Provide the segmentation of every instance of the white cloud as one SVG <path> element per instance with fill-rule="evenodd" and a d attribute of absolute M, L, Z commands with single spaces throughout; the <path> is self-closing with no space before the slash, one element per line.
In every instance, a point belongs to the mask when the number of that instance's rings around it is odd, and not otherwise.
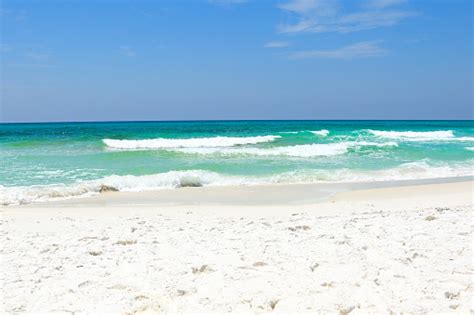
<path fill-rule="evenodd" d="M 336 49 L 330 50 L 311 50 L 294 52 L 289 55 L 289 59 L 302 59 L 319 58 L 342 59 L 349 59 L 364 58 L 381 56 L 387 53 L 387 50 L 379 46 L 380 41 L 366 41 L 364 42 L 360 42 L 347 46 Z"/>
<path fill-rule="evenodd" d="M 119 52 L 124 55 L 129 57 L 133 57 L 136 56 L 136 52 L 132 47 L 128 46 L 120 46 L 119 48 Z"/>
<path fill-rule="evenodd" d="M 282 48 L 287 47 L 291 44 L 289 42 L 281 41 L 271 41 L 264 44 L 265 49 L 266 48 Z"/>
<path fill-rule="evenodd" d="M 372 11 L 349 14 L 342 17 L 338 20 L 339 24 L 333 29 L 336 31 L 341 33 L 345 33 L 366 30 L 381 27 L 391 26 L 399 23 L 403 19 L 413 16 L 415 14 L 411 12 L 399 11 L 395 11 Z"/>
<path fill-rule="evenodd" d="M 292 24 L 279 25 L 279 31 L 283 33 L 292 33 L 305 32 L 322 33 L 327 32 L 348 33 L 395 25 L 404 19 L 416 15 L 416 13 L 405 10 L 397 10 L 390 8 L 404 1 L 400 0 L 371 0 L 366 7 L 361 10 L 354 12 L 343 12 L 339 1 L 335 0 L 292 0 L 279 6 L 283 10 L 290 12 L 297 15 L 297 21 Z"/>
<path fill-rule="evenodd" d="M 328 15 L 332 15 L 336 13 L 339 7 L 337 0 L 292 0 L 292 1 L 279 5 L 280 8 L 289 11 L 303 15 L 312 14 L 323 16 Z"/>

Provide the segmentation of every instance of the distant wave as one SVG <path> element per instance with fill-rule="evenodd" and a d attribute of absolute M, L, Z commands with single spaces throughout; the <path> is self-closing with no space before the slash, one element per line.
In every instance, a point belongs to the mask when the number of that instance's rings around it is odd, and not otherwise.
<path fill-rule="evenodd" d="M 102 139 L 103 143 L 109 147 L 119 149 L 154 149 L 177 148 L 195 148 L 212 146 L 213 147 L 231 147 L 237 145 L 256 144 L 260 143 L 271 142 L 282 137 L 275 135 L 270 135 L 266 136 L 244 137 L 219 137 L 197 138 L 178 139 L 162 138 L 135 140 Z"/>
<path fill-rule="evenodd" d="M 392 131 L 368 130 L 372 134 L 379 137 L 385 138 L 402 140 L 409 141 L 458 141 L 465 142 L 474 141 L 474 137 L 466 137 L 468 136 L 460 137 L 455 137 L 453 130 L 439 131 L 428 131 L 424 132 L 412 131 L 402 131 L 404 132 Z"/>
<path fill-rule="evenodd" d="M 248 147 L 230 148 L 221 148 L 209 147 L 193 148 L 171 149 L 174 151 L 193 154 L 210 154 L 233 155 L 244 155 L 267 156 L 277 156 L 300 157 L 304 158 L 322 156 L 330 156 L 339 155 L 347 153 L 349 149 L 368 146 L 381 147 L 394 147 L 399 145 L 395 142 L 391 142 L 381 143 L 361 141 L 345 142 L 322 144 L 312 144 L 287 146 L 268 148 L 252 148 Z"/>
<path fill-rule="evenodd" d="M 353 170 L 345 168 L 339 169 L 302 170 L 273 175 L 257 177 L 249 176 L 238 176 L 226 175 L 204 170 L 172 171 L 150 175 L 134 176 L 130 175 L 122 176 L 116 175 L 94 180 L 65 185 L 26 186 L 18 187 L 7 187 L 0 185 L 0 204 L 4 205 L 23 204 L 83 197 L 99 194 L 102 185 L 112 187 L 120 191 L 148 191 L 193 186 L 218 186 L 241 185 L 251 185 L 281 183 L 307 183 L 330 182 L 355 182 L 433 178 L 459 176 L 472 176 L 474 172 L 472 168 L 472 161 L 458 165 L 432 165 L 425 160 L 408 163 L 390 169 L 365 171 L 361 170 Z"/>
<path fill-rule="evenodd" d="M 450 139 L 454 139 L 454 134 L 452 130 L 442 131 L 425 131 L 421 132 L 417 131 L 389 131 L 371 130 L 367 130 L 372 134 L 379 137 L 394 139 L 402 139 L 417 141 L 437 140 Z"/>
<path fill-rule="evenodd" d="M 321 130 L 315 131 L 311 131 L 312 134 L 313 132 L 313 134 L 325 137 L 325 136 L 329 135 L 330 131 L 329 133 L 329 130 L 323 129 Z"/>

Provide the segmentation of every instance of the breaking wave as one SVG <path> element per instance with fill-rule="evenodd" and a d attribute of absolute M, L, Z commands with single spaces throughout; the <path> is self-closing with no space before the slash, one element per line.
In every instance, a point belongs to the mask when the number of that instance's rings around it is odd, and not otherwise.
<path fill-rule="evenodd" d="M 211 154 L 230 155 L 243 155 L 266 156 L 277 156 L 300 157 L 304 158 L 322 156 L 328 156 L 341 155 L 347 153 L 350 149 L 370 146 L 375 147 L 395 147 L 399 145 L 395 142 L 391 142 L 381 143 L 361 141 L 345 142 L 322 144 L 312 144 L 288 146 L 268 148 L 254 148 L 250 147 L 228 148 L 203 147 L 199 148 L 191 148 L 173 149 L 173 151 L 192 154 L 198 154 L 207 155 Z"/>
<path fill-rule="evenodd" d="M 402 140 L 409 141 L 474 141 L 474 137 L 455 137 L 453 130 L 437 131 L 425 131 L 421 132 L 415 131 L 392 131 L 370 130 L 366 130 L 370 133 L 375 136 L 385 138 Z"/>
<path fill-rule="evenodd" d="M 102 187 L 106 186 L 115 190 L 132 192 L 163 189 L 170 188 L 204 186 L 212 184 L 217 185 L 236 185 L 241 183 L 237 179 L 227 178 L 217 173 L 203 170 L 192 170 L 188 171 L 173 171 L 149 175 L 143 175 L 139 176 L 129 175 L 122 176 L 114 175 L 95 180 L 79 182 L 68 185 L 64 184 L 35 186 L 9 187 L 0 186 L 1 204 L 5 205 L 14 204 L 25 204 L 33 202 L 39 202 L 51 200 L 57 200 L 89 196 L 99 194 Z"/>
<path fill-rule="evenodd" d="M 296 178 L 302 183 L 306 183 L 311 182 L 315 183 L 322 182 L 328 183 L 347 182 L 362 182 L 403 180 L 428 179 L 467 176 L 474 176 L 474 170 L 472 167 L 472 160 L 452 165 L 445 164 L 437 165 L 433 165 L 427 160 L 421 160 L 415 162 L 405 163 L 393 168 L 378 170 L 360 170 L 344 168 L 329 170 L 310 170 L 298 171 L 282 174 L 278 176 L 278 182 L 285 183 L 289 182 Z"/>
<path fill-rule="evenodd" d="M 473 176 L 472 161 L 458 165 L 432 165 L 424 160 L 416 162 L 406 163 L 394 168 L 381 170 L 357 170 L 344 168 L 336 169 L 302 170 L 273 175 L 259 177 L 253 176 L 238 176 L 226 175 L 204 170 L 172 171 L 150 175 L 134 176 L 130 175 L 122 176 L 115 175 L 95 180 L 79 182 L 68 185 L 64 184 L 58 185 L 8 187 L 0 186 L 0 204 L 5 205 L 23 204 L 83 197 L 97 195 L 104 186 L 119 191 L 151 191 L 165 189 L 185 187 L 210 186 L 250 185 L 284 183 L 322 183 L 403 180 L 460 176 Z"/>
<path fill-rule="evenodd" d="M 368 132 L 376 136 L 385 138 L 398 139 L 402 139 L 425 140 L 431 140 L 450 139 L 454 138 L 454 134 L 452 130 L 442 131 L 428 131 L 424 132 L 406 131 L 401 132 L 397 131 L 388 131 L 372 130 L 368 130 Z"/>
<path fill-rule="evenodd" d="M 316 131 L 312 131 L 310 132 L 316 135 L 325 137 L 329 135 L 330 131 L 329 133 L 329 130 L 324 129 Z"/>
<path fill-rule="evenodd" d="M 275 135 L 269 135 L 267 136 L 243 137 L 218 137 L 196 138 L 179 139 L 161 138 L 137 140 L 128 140 L 106 139 L 101 140 L 106 146 L 117 149 L 155 149 L 178 148 L 195 148 L 212 146 L 213 147 L 230 147 L 238 145 L 245 145 L 271 142 L 282 137 Z"/>

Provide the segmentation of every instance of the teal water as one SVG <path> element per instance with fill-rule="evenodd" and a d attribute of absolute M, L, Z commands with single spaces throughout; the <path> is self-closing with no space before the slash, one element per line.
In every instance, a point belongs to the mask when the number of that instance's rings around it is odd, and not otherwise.
<path fill-rule="evenodd" d="M 240 185 L 266 183 L 337 182 L 430 178 L 473 175 L 474 147 L 474 121 L 218 121 L 213 122 L 134 122 L 23 124 L 0 124 L 0 202 L 4 204 L 23 203 L 96 194 L 104 183 L 124 191 L 150 190 L 193 185 Z"/>

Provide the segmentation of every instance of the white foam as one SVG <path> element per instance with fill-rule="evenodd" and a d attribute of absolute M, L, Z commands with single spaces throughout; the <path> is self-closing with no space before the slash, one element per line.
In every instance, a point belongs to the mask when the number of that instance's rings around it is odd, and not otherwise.
<path fill-rule="evenodd" d="M 316 135 L 325 137 L 329 135 L 330 131 L 329 133 L 329 130 L 324 129 L 317 131 L 312 131 L 310 132 Z"/>
<path fill-rule="evenodd" d="M 243 155 L 266 156 L 277 156 L 300 157 L 305 158 L 323 156 L 328 156 L 341 155 L 347 153 L 350 148 L 358 148 L 366 146 L 385 147 L 398 146 L 397 142 L 389 142 L 381 143 L 360 141 L 358 142 L 345 142 L 322 144 L 312 144 L 289 146 L 266 148 L 254 148 L 250 147 L 232 148 L 212 148 L 214 147 L 193 148 L 173 149 L 173 151 L 192 154 L 198 154 L 207 155 L 211 154 L 230 155 Z"/>
<path fill-rule="evenodd" d="M 442 131 L 425 131 L 421 132 L 409 131 L 389 131 L 371 130 L 367 130 L 371 133 L 377 136 L 388 138 L 417 138 L 415 139 L 422 138 L 433 138 L 437 139 L 442 138 L 453 138 L 454 134 L 452 130 Z"/>
<path fill-rule="evenodd" d="M 288 183 L 292 182 L 301 183 L 316 183 L 320 182 L 329 183 L 352 182 L 372 182 L 400 180 L 427 179 L 467 176 L 474 176 L 474 170 L 472 167 L 472 160 L 464 163 L 460 163 L 453 165 L 444 164 L 440 165 L 433 165 L 427 160 L 419 160 L 421 161 L 406 163 L 390 169 L 374 170 L 358 170 L 345 168 L 329 170 L 309 170 L 295 171 L 275 176 L 272 180 L 273 183 Z"/>
<path fill-rule="evenodd" d="M 458 137 L 452 140 L 459 141 L 467 142 L 470 141 L 474 141 L 474 137 Z"/>
<path fill-rule="evenodd" d="M 474 151 L 474 147 L 465 147 L 465 149 L 470 151 Z"/>
<path fill-rule="evenodd" d="M 415 162 L 403 164 L 395 168 L 380 170 L 356 170 L 344 168 L 340 169 L 333 169 L 303 170 L 268 176 L 255 177 L 251 176 L 231 176 L 203 170 L 173 171 L 151 175 L 133 176 L 110 176 L 100 179 L 65 185 L 7 187 L 0 185 L 0 205 L 24 204 L 90 196 L 99 194 L 102 185 L 113 187 L 120 191 L 148 191 L 191 186 L 214 186 L 251 185 L 281 183 L 356 182 L 418 179 L 463 176 L 474 176 L 474 171 L 472 167 L 473 159 L 462 164 L 450 165 L 431 165 L 427 159 Z"/>
<path fill-rule="evenodd" d="M 172 171 L 158 174 L 137 176 L 129 175 L 122 176 L 114 175 L 99 179 L 74 183 L 69 185 L 53 185 L 33 186 L 11 187 L 0 186 L 0 204 L 6 205 L 13 204 L 23 204 L 53 200 L 57 200 L 95 195 L 99 193 L 101 186 L 104 185 L 115 188 L 119 191 L 127 191 L 132 192 L 191 186 L 224 185 L 240 185 L 245 179 L 241 177 L 235 177 L 222 175 L 217 173 L 203 170 L 190 170 L 188 171 Z"/>
<path fill-rule="evenodd" d="M 385 138 L 405 140 L 412 141 L 424 141 L 451 140 L 456 139 L 452 130 L 436 131 L 391 131 L 371 130 L 367 131 L 376 136 Z"/>
<path fill-rule="evenodd" d="M 474 175 L 474 171 L 472 167 L 472 161 L 464 163 L 459 163 L 455 165 L 450 165 L 446 163 L 437 165 L 432 165 L 427 158 L 419 161 L 407 163 L 401 165 L 395 168 L 377 171 L 375 171 L 366 179 L 369 180 L 381 181 L 392 180 L 417 179 L 442 178 L 449 177 L 470 176 Z"/>
<path fill-rule="evenodd" d="M 398 147 L 398 143 L 393 141 L 380 143 L 376 142 L 360 141 L 355 141 L 357 142 L 353 142 L 353 146 L 360 147 L 366 146 L 385 147 Z"/>
<path fill-rule="evenodd" d="M 103 143 L 109 147 L 119 149 L 154 149 L 177 148 L 187 148 L 210 147 L 230 147 L 238 145 L 247 145 L 270 142 L 282 137 L 275 135 L 269 135 L 267 136 L 243 137 L 220 137 L 198 138 L 176 139 L 162 138 L 135 140 L 102 139 Z"/>
<path fill-rule="evenodd" d="M 243 155 L 266 156 L 278 156 L 301 157 L 329 156 L 343 154 L 347 152 L 348 146 L 346 143 L 335 143 L 331 144 L 315 144 L 301 145 L 266 148 L 254 148 L 250 147 L 236 148 L 187 148 L 174 150 L 179 152 L 195 154 L 201 154 L 205 155 L 209 154 L 232 155 Z"/>

